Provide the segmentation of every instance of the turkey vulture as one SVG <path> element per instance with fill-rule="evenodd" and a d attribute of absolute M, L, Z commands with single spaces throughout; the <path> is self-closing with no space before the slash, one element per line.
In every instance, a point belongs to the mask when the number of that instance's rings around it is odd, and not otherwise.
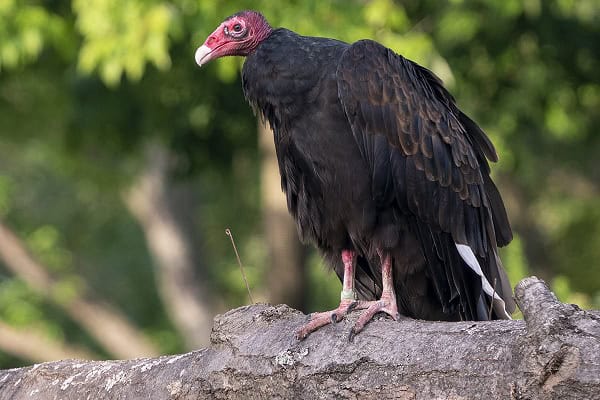
<path fill-rule="evenodd" d="M 380 311 L 397 320 L 401 316 L 432 320 L 471 320 L 508 319 L 515 308 L 508 279 L 499 259 L 497 247 L 507 245 L 513 236 L 500 193 L 491 179 L 487 159 L 494 162 L 498 159 L 493 145 L 478 125 L 458 108 L 453 97 L 432 72 L 372 40 L 361 40 L 352 44 L 328 38 L 303 36 L 283 28 L 273 29 L 259 12 L 243 11 L 226 18 L 196 51 L 195 60 L 199 66 L 222 56 L 246 56 L 242 76 L 244 95 L 254 110 L 272 126 L 283 190 L 302 239 L 316 245 L 342 282 L 341 301 L 337 309 L 311 315 L 310 321 L 297 331 L 300 340 L 320 327 L 340 320 L 353 309 L 364 309 L 351 331 L 351 337 L 360 331 Z"/>

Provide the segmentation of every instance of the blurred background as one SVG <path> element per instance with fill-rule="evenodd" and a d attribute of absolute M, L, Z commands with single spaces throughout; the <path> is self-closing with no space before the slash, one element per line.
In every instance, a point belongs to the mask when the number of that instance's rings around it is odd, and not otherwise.
<path fill-rule="evenodd" d="M 333 37 L 350 42 L 363 38 L 373 38 L 436 72 L 455 96 L 460 107 L 483 127 L 497 147 L 501 159 L 492 172 L 504 197 L 516 238 L 501 254 L 513 285 L 523 276 L 535 274 L 548 281 L 561 300 L 599 309 L 600 305 L 600 2 L 592 0 L 321 1 L 97 0 L 0 0 L 0 369 L 60 358 L 129 358 L 187 351 L 208 344 L 213 315 L 250 302 L 226 229 L 232 230 L 255 301 L 285 302 L 306 312 L 335 306 L 339 299 L 340 284 L 312 248 L 300 245 L 282 199 L 271 134 L 258 124 L 243 98 L 239 75 L 243 59 L 225 58 L 199 69 L 193 59 L 194 51 L 225 17 L 246 7 L 262 11 L 274 26 L 284 26 L 303 34 Z"/>

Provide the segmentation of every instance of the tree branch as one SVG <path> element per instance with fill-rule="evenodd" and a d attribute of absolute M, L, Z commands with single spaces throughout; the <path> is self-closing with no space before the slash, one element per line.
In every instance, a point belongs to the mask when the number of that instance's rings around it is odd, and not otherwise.
<path fill-rule="evenodd" d="M 351 342 L 347 340 L 349 329 L 359 313 L 353 313 L 347 321 L 324 327 L 299 343 L 292 334 L 307 319 L 303 314 L 286 306 L 252 305 L 236 309 L 215 318 L 210 348 L 174 356 L 122 361 L 84 362 L 67 360 L 0 372 L 0 399 L 83 398 L 106 399 L 120 398 L 171 399 L 220 398 L 236 399 L 257 398 L 349 398 L 449 399 L 470 398 L 501 399 L 598 399 L 600 394 L 600 318 L 598 313 L 583 311 L 572 305 L 559 303 L 539 278 L 527 278 L 516 287 L 516 298 L 527 320 L 452 323 L 403 320 L 399 323 L 386 319 L 374 320 Z"/>
<path fill-rule="evenodd" d="M 0 220 L 0 260 L 17 276 L 22 279 L 34 290 L 44 295 L 66 311 L 66 313 L 103 346 L 109 353 L 118 357 L 129 358 L 158 355 L 158 352 L 142 332 L 132 325 L 122 313 L 106 304 L 99 301 L 93 301 L 80 292 L 68 301 L 57 300 L 54 295 L 56 288 L 57 279 L 49 274 L 47 268 L 36 260 L 28 251 L 20 239 L 6 226 Z"/>

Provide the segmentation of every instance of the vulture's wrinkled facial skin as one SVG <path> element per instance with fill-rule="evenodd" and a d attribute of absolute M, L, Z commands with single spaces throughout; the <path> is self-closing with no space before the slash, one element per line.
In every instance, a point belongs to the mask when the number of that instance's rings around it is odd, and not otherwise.
<path fill-rule="evenodd" d="M 268 23 L 262 15 L 253 11 L 242 11 L 226 19 L 206 40 L 203 45 L 198 48 L 195 53 L 195 59 L 197 64 L 201 66 L 214 59 L 225 56 L 246 56 L 252 52 L 271 32 L 271 28 Z"/>

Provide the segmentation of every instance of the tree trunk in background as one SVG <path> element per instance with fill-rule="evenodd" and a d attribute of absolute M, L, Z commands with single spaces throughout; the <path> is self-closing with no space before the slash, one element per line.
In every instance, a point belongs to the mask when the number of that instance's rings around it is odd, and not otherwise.
<path fill-rule="evenodd" d="M 170 175 L 172 162 L 171 154 L 159 144 L 146 145 L 146 164 L 138 179 L 125 195 L 125 201 L 129 209 L 139 222 L 145 234 L 149 250 L 157 266 L 157 282 L 162 300 L 170 317 L 185 341 L 187 348 L 194 349 L 208 344 L 212 323 L 212 319 L 216 308 L 211 292 L 199 275 L 203 269 L 198 249 L 201 243 L 199 235 L 193 225 L 194 205 L 193 192 L 189 181 L 173 182 Z"/>
<path fill-rule="evenodd" d="M 306 304 L 305 299 L 306 288 L 305 249 L 299 240 L 296 225 L 288 211 L 285 196 L 281 189 L 281 181 L 273 139 L 273 134 L 271 130 L 266 124 L 259 120 L 258 127 L 261 156 L 261 191 L 264 227 L 265 238 L 268 248 L 268 297 L 270 302 L 276 304 L 283 303 L 299 309 L 304 310 Z"/>

